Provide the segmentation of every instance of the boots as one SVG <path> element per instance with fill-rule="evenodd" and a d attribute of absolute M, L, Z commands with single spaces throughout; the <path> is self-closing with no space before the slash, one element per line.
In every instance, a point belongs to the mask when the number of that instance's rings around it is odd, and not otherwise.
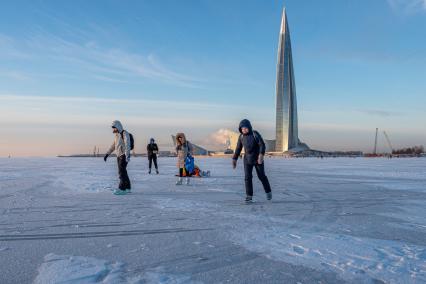
<path fill-rule="evenodd" d="M 176 183 L 176 185 L 182 185 L 182 177 L 179 177 Z"/>
<path fill-rule="evenodd" d="M 247 195 L 245 199 L 245 203 L 247 203 L 248 204 L 253 202 L 253 200 L 252 196 Z"/>
<path fill-rule="evenodd" d="M 113 191 L 114 196 L 115 195 L 123 195 L 127 194 L 127 191 L 126 190 L 116 189 Z"/>
<path fill-rule="evenodd" d="M 159 170 L 157 168 L 156 170 L 156 174 L 158 175 L 159 174 Z"/>
<path fill-rule="evenodd" d="M 268 200 L 272 200 L 272 192 L 268 192 L 270 193 L 266 193 L 267 199 Z"/>
<path fill-rule="evenodd" d="M 190 178 L 188 177 L 186 177 L 186 185 L 189 185 L 190 183 Z"/>

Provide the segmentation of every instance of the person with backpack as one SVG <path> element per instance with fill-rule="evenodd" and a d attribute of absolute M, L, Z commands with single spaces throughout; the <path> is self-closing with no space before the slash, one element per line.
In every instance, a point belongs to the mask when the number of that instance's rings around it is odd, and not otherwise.
<path fill-rule="evenodd" d="M 115 151 L 117 158 L 118 169 L 119 177 L 120 182 L 119 183 L 118 189 L 114 190 L 114 194 L 118 195 L 122 195 L 131 192 L 131 185 L 129 177 L 127 171 L 127 166 L 130 161 L 130 152 L 134 147 L 134 142 L 132 134 L 128 133 L 123 127 L 120 121 L 116 120 L 113 121 L 111 126 L 115 135 L 113 144 L 111 146 L 104 157 L 104 161 L 106 162 L 109 155 L 110 155 Z"/>
<path fill-rule="evenodd" d="M 151 174 L 152 162 L 154 162 L 154 165 L 156 170 L 156 174 L 159 174 L 157 162 L 157 155 L 159 150 L 157 145 L 155 142 L 154 138 L 152 138 L 151 137 L 150 142 L 147 146 L 147 151 L 149 163 L 149 174 Z"/>
<path fill-rule="evenodd" d="M 245 186 L 246 190 L 246 196 L 245 203 L 251 203 L 253 199 L 253 186 L 252 177 L 253 168 L 255 168 L 258 177 L 262 183 L 268 200 L 272 199 L 271 187 L 268 179 L 265 173 L 264 163 L 265 145 L 262 137 L 257 131 L 253 130 L 250 121 L 245 119 L 240 122 L 239 127 L 240 136 L 237 145 L 232 162 L 234 170 L 236 168 L 237 162 L 243 148 L 245 152 L 244 157 Z"/>
<path fill-rule="evenodd" d="M 186 164 L 189 162 L 190 164 L 192 158 L 192 164 L 193 166 L 193 161 L 192 154 L 193 148 L 190 142 L 186 140 L 185 134 L 183 133 L 177 133 L 176 136 L 176 146 L 177 162 L 177 166 L 179 170 L 179 177 L 176 183 L 176 185 L 182 185 L 182 179 L 185 169 L 186 179 L 186 184 L 189 185 L 190 181 L 190 169 L 186 168 Z"/>

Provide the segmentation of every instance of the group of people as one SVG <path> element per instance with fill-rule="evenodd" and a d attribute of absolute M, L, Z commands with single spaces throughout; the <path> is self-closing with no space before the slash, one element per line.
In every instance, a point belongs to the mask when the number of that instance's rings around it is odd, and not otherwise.
<path fill-rule="evenodd" d="M 246 195 L 245 202 L 250 204 L 253 200 L 253 169 L 255 169 L 257 175 L 263 186 L 267 200 L 272 200 L 271 186 L 265 172 L 264 162 L 265 148 L 265 143 L 260 133 L 253 129 L 249 120 L 245 119 L 240 122 L 239 127 L 240 136 L 232 160 L 232 165 L 235 170 L 239 158 L 244 148 L 244 156 L 243 160 L 244 166 Z M 114 135 L 114 141 L 104 157 L 105 163 L 109 155 L 115 152 L 117 159 L 119 178 L 119 186 L 113 193 L 119 195 L 131 192 L 131 183 L 127 171 L 127 166 L 130 161 L 130 154 L 134 146 L 133 136 L 124 129 L 120 121 L 116 120 L 111 125 Z M 178 179 L 175 185 L 182 185 L 184 176 L 186 185 L 190 183 L 191 172 L 188 168 L 187 161 L 193 155 L 193 146 L 186 138 L 184 133 L 176 133 L 176 151 L 177 157 Z M 149 173 L 150 175 L 153 163 L 157 174 L 159 174 L 157 159 L 159 148 L 152 137 L 147 147 L 147 151 L 149 163 Z"/>

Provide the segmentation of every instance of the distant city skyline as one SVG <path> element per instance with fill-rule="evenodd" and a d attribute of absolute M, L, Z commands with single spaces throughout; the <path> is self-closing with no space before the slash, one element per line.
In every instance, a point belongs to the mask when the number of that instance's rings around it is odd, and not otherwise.
<path fill-rule="evenodd" d="M 395 148 L 426 144 L 426 79 L 426 39 L 423 34 L 426 27 L 426 0 L 341 1 L 337 0 L 304 2 L 294 0 L 284 1 L 201 1 L 4 1 L 0 13 L 0 119 L 2 127 L 0 138 L 0 157 L 15 156 L 51 156 L 59 154 L 90 153 L 95 145 L 104 152 L 112 141 L 110 123 L 117 118 L 135 135 L 137 152 L 143 152 L 150 137 L 155 137 L 160 144 L 171 144 L 170 135 L 182 131 L 193 141 L 208 148 L 216 146 L 210 137 L 220 129 L 236 130 L 241 119 L 248 118 L 266 139 L 275 139 L 275 88 L 278 39 L 282 8 L 286 7 L 292 30 L 292 47 L 298 99 L 299 138 L 313 149 L 373 151 L 375 128 L 386 130 Z M 388 149 L 382 136 L 379 140 L 379 152 Z"/>

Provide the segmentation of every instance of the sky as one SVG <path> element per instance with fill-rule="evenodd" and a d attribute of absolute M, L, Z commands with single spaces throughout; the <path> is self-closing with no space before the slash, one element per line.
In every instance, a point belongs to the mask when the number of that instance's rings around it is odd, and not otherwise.
<path fill-rule="evenodd" d="M 213 140 L 217 132 L 226 129 L 236 130 L 241 119 L 248 118 L 265 139 L 275 139 L 275 86 L 278 38 L 282 9 L 286 7 L 291 36 L 297 93 L 300 139 L 312 148 L 320 150 L 359 150 L 368 152 L 373 150 L 375 128 L 379 127 L 379 151 L 388 151 L 382 131 L 387 131 L 394 148 L 426 144 L 426 0 L 311 0 L 263 1 L 259 0 L 135 1 L 2 1 L 0 16 L 0 156 L 49 156 L 91 152 L 96 144 L 103 153 L 112 143 L 111 122 L 117 118 L 135 136 L 136 152 L 144 152 L 150 137 L 154 137 L 164 150 L 171 145 L 171 134 L 183 131 L 191 141 L 212 148 L 217 147 Z"/>

